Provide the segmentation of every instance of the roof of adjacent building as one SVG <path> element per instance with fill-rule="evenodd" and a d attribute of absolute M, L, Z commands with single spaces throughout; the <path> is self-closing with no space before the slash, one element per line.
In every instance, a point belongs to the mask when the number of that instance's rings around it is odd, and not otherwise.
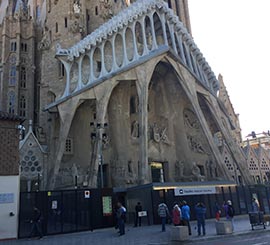
<path fill-rule="evenodd" d="M 8 120 L 19 121 L 23 121 L 25 120 L 21 117 L 17 115 L 11 114 L 6 112 L 0 111 L 0 120 Z"/>

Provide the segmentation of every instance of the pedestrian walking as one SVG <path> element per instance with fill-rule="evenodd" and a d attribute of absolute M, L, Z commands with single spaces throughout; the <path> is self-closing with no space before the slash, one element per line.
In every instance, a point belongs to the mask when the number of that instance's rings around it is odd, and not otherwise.
<path fill-rule="evenodd" d="M 119 231 L 120 234 L 119 235 L 121 236 L 125 234 L 125 230 L 126 214 L 126 209 L 119 201 L 117 204 L 118 209 L 117 212 L 117 216 Z"/>
<path fill-rule="evenodd" d="M 31 217 L 30 223 L 32 224 L 31 229 L 29 236 L 30 239 L 34 234 L 35 236 L 37 232 L 38 233 L 40 240 L 43 236 L 41 225 L 41 211 L 36 207 L 34 207 L 33 210 L 32 219 Z"/>
<path fill-rule="evenodd" d="M 141 226 L 141 217 L 139 216 L 139 212 L 143 211 L 142 210 L 142 206 L 140 202 L 139 201 L 135 207 L 135 223 L 134 227 L 137 227 L 139 222 L 139 226 Z"/>
<path fill-rule="evenodd" d="M 235 214 L 235 210 L 234 209 L 231 201 L 229 200 L 228 199 L 227 204 L 226 202 L 223 206 L 226 216 L 226 219 L 231 221 L 232 223 L 232 227 L 234 231 L 234 219 L 233 219 Z"/>
<path fill-rule="evenodd" d="M 220 220 L 221 210 L 220 206 L 217 201 L 216 203 L 215 201 L 215 209 L 214 207 L 215 211 L 214 209 L 215 213 L 215 217 L 216 221 L 219 221 Z"/>
<path fill-rule="evenodd" d="M 165 232 L 166 230 L 166 225 L 165 227 L 166 223 L 167 217 L 169 217 L 169 213 L 167 205 L 164 203 L 160 203 L 158 207 L 158 214 L 161 219 L 162 225 L 162 232 Z"/>
<path fill-rule="evenodd" d="M 258 200 L 257 200 L 254 198 L 252 198 L 252 212 L 259 212 L 260 210 L 260 206 Z"/>
<path fill-rule="evenodd" d="M 181 210 L 177 203 L 175 203 L 172 211 L 172 221 L 175 226 L 177 226 L 181 225 L 181 216 L 182 218 Z"/>
<path fill-rule="evenodd" d="M 182 213 L 182 217 L 183 225 L 188 226 L 189 234 L 189 235 L 193 234 L 191 233 L 190 218 L 190 207 L 188 206 L 186 201 L 183 201 L 182 203 L 182 207 L 181 209 Z"/>
<path fill-rule="evenodd" d="M 205 205 L 201 202 L 199 203 L 195 206 L 195 210 L 197 221 L 197 226 L 198 236 L 202 235 L 201 234 L 201 229 L 202 227 L 203 236 L 207 235 L 206 234 L 205 226 L 205 222 L 206 209 Z"/>

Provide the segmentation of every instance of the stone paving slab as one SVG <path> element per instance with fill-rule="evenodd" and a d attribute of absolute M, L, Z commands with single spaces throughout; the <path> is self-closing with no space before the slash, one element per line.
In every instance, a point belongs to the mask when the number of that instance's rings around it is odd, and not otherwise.
<path fill-rule="evenodd" d="M 170 225 L 166 225 L 167 231 L 165 232 L 161 232 L 161 225 L 154 225 L 152 226 L 145 226 L 133 228 L 132 226 L 126 226 L 126 235 L 119 237 L 117 231 L 113 228 L 102 229 L 98 230 L 78 233 L 66 234 L 45 237 L 41 240 L 29 240 L 25 239 L 14 241 L 4 241 L 0 242 L 0 245 L 32 245 L 36 244 L 45 245 L 56 245 L 60 244 L 71 245 L 87 245 L 91 244 L 98 245 L 165 245 L 175 245 L 180 243 L 170 242 Z M 218 237 L 223 238 L 227 235 L 218 236 L 216 235 L 215 224 L 215 220 L 206 220 L 206 236 L 197 236 L 196 222 L 191 222 L 192 232 L 193 233 L 189 241 L 180 244 L 192 243 L 194 241 L 203 240 L 207 245 L 207 240 L 211 239 L 215 239 Z M 244 215 L 235 217 L 234 226 L 235 230 L 234 233 L 229 235 L 243 235 L 249 233 L 253 233 L 269 231 L 269 226 L 265 230 L 261 227 L 256 228 L 253 232 L 250 225 L 248 215 Z"/>

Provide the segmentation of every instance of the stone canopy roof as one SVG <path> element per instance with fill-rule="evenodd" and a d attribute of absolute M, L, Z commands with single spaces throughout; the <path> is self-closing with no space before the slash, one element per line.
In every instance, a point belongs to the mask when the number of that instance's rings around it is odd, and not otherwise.
<path fill-rule="evenodd" d="M 104 40 L 110 37 L 115 33 L 122 29 L 130 23 L 137 19 L 143 15 L 154 9 L 158 9 L 162 10 L 165 14 L 169 16 L 170 21 L 178 26 L 179 31 L 185 35 L 187 39 L 191 41 L 194 49 L 198 49 L 191 36 L 177 16 L 174 14 L 173 10 L 168 7 L 167 3 L 162 0 L 138 0 L 127 8 L 122 11 L 107 22 L 102 25 L 97 29 L 87 36 L 82 40 L 70 48 L 66 49 L 61 48 L 60 44 L 57 45 L 56 55 L 67 55 L 69 60 L 72 61 L 73 59 L 78 57 L 86 51 L 96 46 Z"/>

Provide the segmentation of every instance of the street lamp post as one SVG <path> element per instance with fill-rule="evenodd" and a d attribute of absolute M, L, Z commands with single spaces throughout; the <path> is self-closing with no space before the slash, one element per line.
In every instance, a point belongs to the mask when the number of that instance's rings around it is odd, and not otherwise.
<path fill-rule="evenodd" d="M 102 131 L 108 127 L 108 124 L 106 123 L 99 123 L 91 122 L 90 125 L 94 130 L 96 132 L 92 133 L 91 134 L 91 139 L 96 141 L 97 143 L 97 151 L 98 163 L 100 171 L 100 184 L 102 189 L 104 186 L 103 167 L 103 161 L 102 150 L 103 138 L 105 138 L 107 137 L 105 133 Z"/>

